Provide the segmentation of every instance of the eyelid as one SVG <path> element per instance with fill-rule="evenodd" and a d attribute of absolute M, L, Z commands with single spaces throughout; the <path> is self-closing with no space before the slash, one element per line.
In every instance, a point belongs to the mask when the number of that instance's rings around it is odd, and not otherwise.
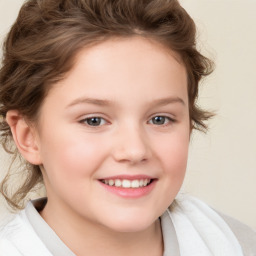
<path fill-rule="evenodd" d="M 89 113 L 85 114 L 86 113 L 79 115 L 80 116 L 76 119 L 80 120 L 83 120 L 91 118 L 101 118 L 107 120 L 109 119 L 109 117 L 102 113 L 98 112 L 91 112 L 93 113 Z"/>
<path fill-rule="evenodd" d="M 149 120 L 155 117 L 158 117 L 159 116 L 168 118 L 174 121 L 176 120 L 176 118 L 174 114 L 168 113 L 158 112 L 160 113 L 155 113 L 151 115 L 150 114 Z"/>

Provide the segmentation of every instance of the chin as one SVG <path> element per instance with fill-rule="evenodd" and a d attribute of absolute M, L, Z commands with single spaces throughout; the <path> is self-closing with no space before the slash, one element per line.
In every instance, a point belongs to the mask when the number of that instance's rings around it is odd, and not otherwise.
<path fill-rule="evenodd" d="M 105 222 L 105 226 L 112 230 L 116 232 L 128 233 L 141 232 L 151 227 L 156 222 L 158 218 L 157 217 L 155 218 L 152 216 L 138 215 L 130 216 L 124 215 L 126 216 L 116 216 L 118 217 L 113 216 L 113 218 L 106 223 Z"/>
<path fill-rule="evenodd" d="M 150 223 L 146 225 L 133 225 L 135 224 L 131 225 L 127 225 L 122 223 L 123 224 L 113 226 L 112 224 L 111 227 L 107 227 L 110 229 L 115 232 L 122 233 L 135 233 L 142 232 L 146 230 L 150 227 L 151 227 L 154 222 L 152 223 Z"/>

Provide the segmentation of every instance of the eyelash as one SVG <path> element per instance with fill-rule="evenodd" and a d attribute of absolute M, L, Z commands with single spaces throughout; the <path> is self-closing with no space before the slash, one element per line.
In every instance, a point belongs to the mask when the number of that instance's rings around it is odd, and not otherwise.
<path fill-rule="evenodd" d="M 152 117 L 149 122 L 149 123 L 155 119 L 158 118 L 164 118 L 164 123 L 156 126 L 163 126 L 163 127 L 167 126 L 176 122 L 176 120 L 170 117 L 162 115 L 157 115 L 153 117 Z M 154 126 L 154 123 L 150 123 L 153 124 Z"/>
<path fill-rule="evenodd" d="M 176 120 L 170 117 L 162 115 L 158 115 L 154 116 L 147 122 L 153 125 L 160 126 L 164 127 L 176 122 Z M 104 118 L 97 116 L 93 116 L 80 120 L 79 122 L 86 125 L 90 127 L 99 127 L 101 126 L 108 123 Z M 155 124 L 150 121 L 152 121 L 157 118 L 164 118 L 164 123 L 159 125 Z M 99 122 L 100 121 L 99 125 L 93 125 L 89 124 L 89 121 L 95 119 L 95 122 L 97 118 Z M 104 121 L 103 125 L 102 123 L 102 121 Z"/>
<path fill-rule="evenodd" d="M 91 125 L 87 122 L 93 119 L 99 119 L 100 121 L 104 120 L 105 124 L 104 122 L 105 125 L 107 122 L 104 118 L 96 116 L 92 116 L 94 117 L 90 117 L 80 120 L 79 122 L 88 126 L 93 127 L 98 127 L 103 125 L 104 124 L 99 125 Z"/>

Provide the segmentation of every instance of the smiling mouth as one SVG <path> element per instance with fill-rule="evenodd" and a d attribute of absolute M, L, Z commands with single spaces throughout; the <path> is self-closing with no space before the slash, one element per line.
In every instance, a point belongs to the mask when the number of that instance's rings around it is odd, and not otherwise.
<path fill-rule="evenodd" d="M 154 180 L 155 179 L 137 179 L 133 180 L 123 179 L 109 179 L 107 180 L 103 179 L 99 181 L 103 183 L 106 185 L 114 187 L 125 188 L 139 188 L 146 187 L 151 184 Z"/>

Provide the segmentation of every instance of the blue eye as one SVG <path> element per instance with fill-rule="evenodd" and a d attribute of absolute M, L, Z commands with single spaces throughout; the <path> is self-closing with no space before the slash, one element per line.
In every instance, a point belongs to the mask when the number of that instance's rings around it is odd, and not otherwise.
<path fill-rule="evenodd" d="M 169 117 L 163 116 L 156 116 L 154 117 L 150 120 L 150 124 L 151 123 L 155 125 L 165 125 L 171 122 L 174 122 L 174 120 Z"/>
<path fill-rule="evenodd" d="M 82 123 L 84 123 L 89 126 L 100 126 L 106 124 L 106 120 L 100 117 L 89 117 L 91 118 L 87 118 L 80 121 Z"/>

